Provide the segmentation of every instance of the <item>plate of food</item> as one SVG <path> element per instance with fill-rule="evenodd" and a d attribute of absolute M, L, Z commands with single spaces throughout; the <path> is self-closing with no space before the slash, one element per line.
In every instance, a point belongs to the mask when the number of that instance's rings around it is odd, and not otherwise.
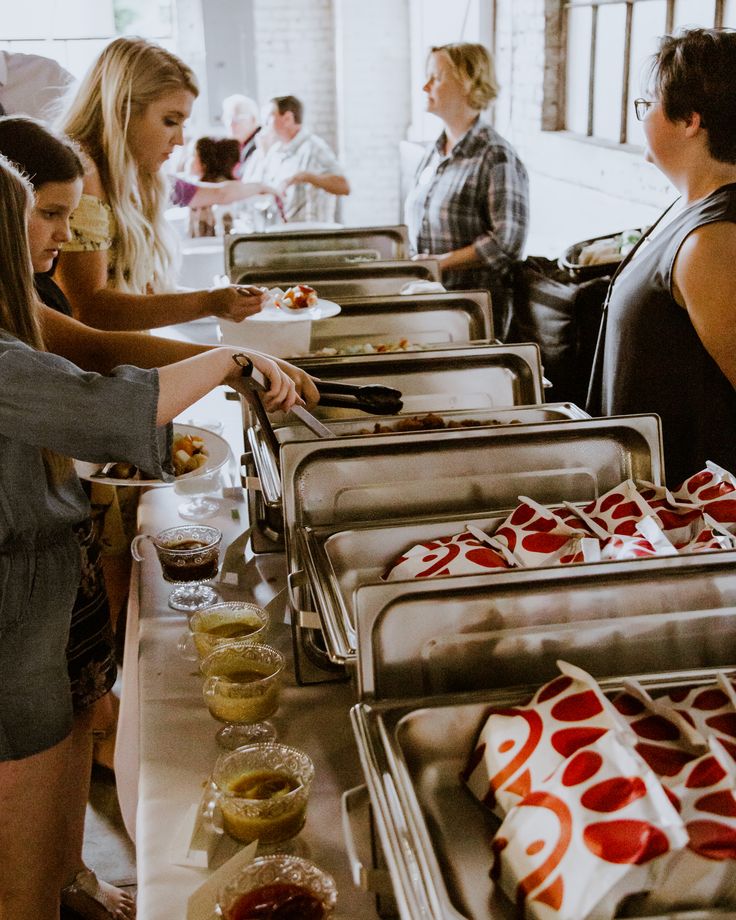
<path fill-rule="evenodd" d="M 338 314 L 341 310 L 341 306 L 334 302 L 320 298 L 316 290 L 309 285 L 298 283 L 285 290 L 277 287 L 268 290 L 262 311 L 248 318 L 249 321 L 271 322 L 289 320 L 293 318 L 315 320 L 330 317 Z"/>
<path fill-rule="evenodd" d="M 174 423 L 172 453 L 176 481 L 188 479 L 216 471 L 226 463 L 229 457 L 229 446 L 223 438 L 209 430 L 190 425 Z M 159 479 L 150 479 L 143 476 L 138 468 L 131 464 L 123 462 L 103 464 L 75 460 L 75 469 L 81 479 L 117 486 L 152 487 L 161 487 L 173 485 L 175 481 L 165 482 Z"/>

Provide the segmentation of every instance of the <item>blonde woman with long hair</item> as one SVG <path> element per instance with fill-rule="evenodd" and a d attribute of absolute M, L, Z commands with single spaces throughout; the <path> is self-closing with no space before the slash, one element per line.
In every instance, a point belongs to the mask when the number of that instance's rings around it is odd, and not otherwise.
<path fill-rule="evenodd" d="M 175 293 L 175 242 L 164 216 L 171 192 L 161 168 L 177 146 L 183 145 L 183 128 L 199 91 L 193 71 L 172 53 L 142 39 L 120 38 L 107 45 L 89 71 L 62 119 L 62 131 L 78 143 L 89 160 L 81 202 L 72 219 L 73 238 L 60 256 L 57 280 L 71 304 L 75 317 L 92 326 L 109 329 L 148 329 L 214 314 L 238 321 L 261 310 L 262 293 L 256 288 L 238 286 L 183 293 Z"/>
<path fill-rule="evenodd" d="M 89 504 L 68 456 L 92 461 L 127 460 L 157 478 L 170 479 L 171 419 L 214 387 L 238 375 L 231 348 L 215 348 L 162 367 L 145 370 L 125 364 L 104 375 L 81 369 L 65 357 L 45 351 L 34 284 L 27 226 L 34 194 L 28 182 L 0 155 L 0 393 L 0 435 L 4 444 L 0 456 L 0 761 L 0 915 L 1 920 L 57 920 L 64 869 L 64 847 L 72 721 L 72 702 L 65 653 L 72 607 L 79 582 L 79 546 L 73 527 L 89 515 Z M 299 400 L 293 381 L 265 356 L 247 352 L 269 380 L 270 407 L 286 409 Z M 63 335 L 55 335 L 55 347 L 65 355 L 79 355 L 80 347 L 71 328 Z"/>

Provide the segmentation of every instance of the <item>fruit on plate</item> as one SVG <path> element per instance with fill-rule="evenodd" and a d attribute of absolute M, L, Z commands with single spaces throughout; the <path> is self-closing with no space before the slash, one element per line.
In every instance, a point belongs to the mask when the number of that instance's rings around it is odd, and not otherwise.
<path fill-rule="evenodd" d="M 174 437 L 172 448 L 172 458 L 175 475 L 179 476 L 196 470 L 207 462 L 208 452 L 203 439 L 197 436 L 187 434 Z"/>
<path fill-rule="evenodd" d="M 281 300 L 281 306 L 292 310 L 306 309 L 316 305 L 318 301 L 318 295 L 314 288 L 305 284 L 298 284 L 286 290 Z"/>

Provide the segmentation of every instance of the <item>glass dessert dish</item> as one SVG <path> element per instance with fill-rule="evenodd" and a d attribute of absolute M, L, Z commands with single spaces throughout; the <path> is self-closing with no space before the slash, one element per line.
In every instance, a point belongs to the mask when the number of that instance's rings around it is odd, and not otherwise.
<path fill-rule="evenodd" d="M 260 642 L 268 625 L 269 619 L 268 613 L 256 605 L 250 603 L 233 601 L 220 603 L 195 611 L 189 618 L 189 629 L 183 635 L 179 642 L 179 650 L 186 659 L 191 661 L 202 660 L 219 646 L 231 641 Z"/>
<path fill-rule="evenodd" d="M 253 862 L 246 866 L 230 881 L 221 888 L 218 898 L 218 909 L 225 920 L 245 920 L 252 917 L 257 917 L 263 920 L 323 920 L 331 915 L 337 901 L 337 889 L 333 878 L 310 861 L 299 857 L 274 855 L 256 858 Z"/>
<path fill-rule="evenodd" d="M 289 746 L 277 743 L 264 743 L 245 746 L 221 756 L 216 763 L 212 775 L 213 801 L 219 808 L 225 833 L 244 844 L 257 840 L 260 848 L 270 848 L 281 844 L 297 836 L 305 824 L 307 804 L 314 775 L 314 764 L 305 753 Z"/>
<path fill-rule="evenodd" d="M 166 581 L 179 586 L 171 592 L 168 603 L 173 609 L 191 612 L 217 603 L 221 599 L 216 591 L 204 583 L 216 577 L 219 567 L 219 551 L 222 535 L 218 528 L 202 525 L 181 525 L 164 530 L 153 536 L 146 534 L 137 535 L 132 541 L 131 550 L 134 559 L 140 562 L 145 558 L 141 555 L 141 544 L 147 540 L 153 543 L 161 566 L 163 576 Z"/>
<path fill-rule="evenodd" d="M 205 657 L 199 668 L 204 678 L 203 691 L 204 700 L 212 716 L 225 725 L 216 734 L 217 742 L 226 749 L 230 750 L 252 742 L 273 740 L 277 735 L 272 723 L 264 721 L 278 709 L 284 659 L 281 653 L 269 646 L 249 643 L 248 639 L 224 642 Z"/>

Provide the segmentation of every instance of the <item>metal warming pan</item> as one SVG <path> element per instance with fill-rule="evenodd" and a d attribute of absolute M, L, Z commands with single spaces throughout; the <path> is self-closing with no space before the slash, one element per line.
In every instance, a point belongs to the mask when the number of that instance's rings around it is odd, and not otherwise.
<path fill-rule="evenodd" d="M 307 582 L 321 618 L 330 657 L 337 662 L 354 661 L 356 644 L 354 592 L 376 580 L 389 562 L 408 546 L 428 536 L 460 532 L 466 520 L 493 517 L 514 507 L 521 492 L 547 505 L 567 501 L 590 501 L 629 477 L 662 482 L 662 453 L 659 421 L 656 416 L 627 416 L 618 418 L 557 421 L 553 423 L 389 435 L 333 441 L 288 442 L 281 445 L 283 499 L 292 605 L 301 610 L 306 600 L 299 588 Z M 501 575 L 477 576 L 490 585 Z M 511 573 L 518 581 L 527 579 L 529 571 Z M 349 560 L 341 555 L 342 547 L 350 544 Z M 434 579 L 433 590 L 441 583 L 460 579 Z M 414 583 L 402 583 L 408 592 Z"/>
<path fill-rule="evenodd" d="M 445 293 L 341 298 L 341 314 L 312 324 L 311 338 L 309 350 L 313 352 L 330 346 L 338 350 L 370 343 L 374 345 L 393 344 L 403 339 L 418 345 L 436 345 L 448 342 L 456 344 L 493 339 L 493 329 L 490 296 L 487 291 L 462 291 Z"/>
<path fill-rule="evenodd" d="M 225 262 L 228 274 L 253 266 L 283 265 L 286 258 L 296 262 L 305 256 L 331 262 L 353 259 L 374 259 L 387 260 L 404 259 L 408 252 L 408 228 L 403 225 L 356 228 L 341 228 L 291 231 L 287 228 L 276 232 L 231 235 L 226 238 L 226 249 Z"/>
<path fill-rule="evenodd" d="M 393 387 L 403 392 L 404 412 L 411 415 L 422 411 L 451 412 L 496 411 L 496 407 L 541 403 L 543 398 L 541 367 L 537 345 L 465 345 L 460 347 L 373 356 L 353 356 L 301 359 L 296 363 L 315 376 L 327 381 L 337 381 L 359 385 L 381 384 Z M 259 480 L 263 491 L 248 490 L 250 520 L 255 528 L 253 549 L 258 552 L 282 548 L 283 520 L 281 515 L 278 467 L 275 451 L 249 404 L 243 402 L 244 424 L 249 452 L 246 458 L 247 475 Z M 338 419 L 351 417 L 351 411 L 344 409 L 317 409 L 313 413 L 329 426 Z M 276 430 L 293 422 L 291 418 L 276 413 L 271 416 L 271 423 Z M 360 414 L 361 421 L 371 423 L 376 418 Z"/>
<path fill-rule="evenodd" d="M 297 282 L 312 285 L 322 298 L 339 302 L 346 297 L 398 294 L 406 284 L 419 281 L 439 281 L 439 264 L 434 260 L 413 261 L 409 260 L 369 261 L 354 265 L 339 264 L 317 268 L 313 266 L 305 267 L 299 266 L 286 273 L 281 268 L 236 267 L 229 273 L 233 283 L 265 285 L 270 288 L 276 287 L 287 288 Z"/>
<path fill-rule="evenodd" d="M 489 705 L 512 706 L 528 699 L 529 691 L 505 690 L 459 695 L 359 704 L 350 712 L 383 853 L 387 861 L 401 920 L 513 920 L 517 915 L 513 906 L 495 889 L 489 875 L 491 860 L 489 842 L 499 823 L 462 786 L 458 774 L 464 768 Z M 715 673 L 701 669 L 682 672 L 650 673 L 636 675 L 653 695 L 676 686 L 711 683 Z M 344 796 L 346 836 L 356 878 L 367 875 L 366 868 L 356 863 L 356 848 L 352 830 L 357 789 Z M 665 915 L 672 920 L 726 920 L 734 911 L 714 909 L 699 911 L 686 911 Z M 622 687 L 620 677 L 600 681 L 605 691 L 614 692 Z M 732 617 L 728 637 L 736 640 L 736 621 Z M 666 641 L 661 648 L 663 662 L 669 657 Z M 491 672 L 495 662 L 489 658 L 486 669 Z"/>

